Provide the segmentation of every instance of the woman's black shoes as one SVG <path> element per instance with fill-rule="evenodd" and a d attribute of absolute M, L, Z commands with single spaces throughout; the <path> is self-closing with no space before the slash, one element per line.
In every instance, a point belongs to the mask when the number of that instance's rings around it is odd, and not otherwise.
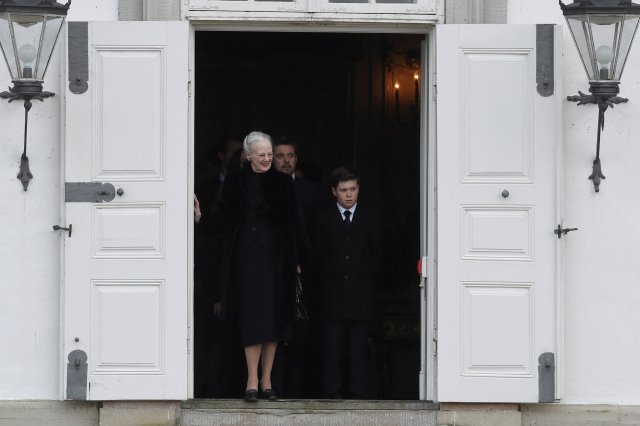
<path fill-rule="evenodd" d="M 255 389 L 246 389 L 244 396 L 244 400 L 247 402 L 257 402 L 259 395 L 261 399 L 265 399 L 269 401 L 275 401 L 279 399 L 276 393 L 273 389 L 266 389 L 259 392 Z"/>
<path fill-rule="evenodd" d="M 247 402 L 257 402 L 258 400 L 258 391 L 255 389 L 247 389 L 245 392 L 244 396 L 244 400 Z"/>
<path fill-rule="evenodd" d="M 270 401 L 274 401 L 278 400 L 278 397 L 276 393 L 273 389 L 266 389 L 262 391 L 261 398 L 266 399 Z"/>

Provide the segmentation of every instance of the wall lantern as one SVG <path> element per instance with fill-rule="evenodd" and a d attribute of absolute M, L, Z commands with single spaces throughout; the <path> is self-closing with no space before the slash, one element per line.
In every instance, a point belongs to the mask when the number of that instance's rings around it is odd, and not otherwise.
<path fill-rule="evenodd" d="M 55 94 L 42 90 L 42 85 L 47 68 L 58 37 L 68 11 L 70 0 L 65 6 L 52 0 L 0 0 L 0 46 L 12 79 L 13 87 L 9 87 L 9 92 L 0 92 L 0 97 L 11 101 L 19 99 L 24 100 L 25 116 L 24 145 L 18 177 L 22 183 L 25 192 L 32 176 L 29 168 L 29 162 L 26 154 L 28 113 L 31 108 L 31 99 L 42 100 Z"/>
<path fill-rule="evenodd" d="M 589 80 L 589 96 L 579 91 L 579 95 L 566 98 L 581 105 L 591 103 L 599 105 L 596 157 L 593 163 L 593 172 L 589 177 L 593 182 L 596 192 L 598 192 L 601 179 L 605 178 L 601 171 L 600 156 L 600 136 L 604 126 L 604 114 L 607 108 L 629 100 L 617 96 L 621 77 L 638 25 L 640 14 L 640 5 L 634 3 L 630 0 L 577 0 L 565 6 L 560 0 L 560 5 L 567 22 Z"/>

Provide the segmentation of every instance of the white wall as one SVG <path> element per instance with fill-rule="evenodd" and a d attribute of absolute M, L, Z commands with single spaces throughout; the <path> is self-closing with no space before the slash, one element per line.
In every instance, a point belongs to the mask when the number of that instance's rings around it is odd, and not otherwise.
<path fill-rule="evenodd" d="M 580 106 L 567 102 L 564 109 L 564 225 L 581 228 L 565 238 L 565 403 L 597 403 L 640 404 L 640 370 L 636 367 L 640 346 L 640 249 L 638 245 L 640 222 L 636 217 L 640 206 L 640 100 L 640 41 L 633 48 L 623 76 L 621 94 L 631 101 L 607 111 L 602 143 L 603 172 L 608 178 L 602 182 L 600 193 L 595 194 L 588 178 L 595 150 L 597 111 L 594 105 Z M 59 382 L 59 235 L 50 228 L 59 221 L 60 201 L 60 96 L 34 102 L 30 115 L 28 152 L 34 177 L 26 193 L 16 178 L 22 146 L 24 109 L 21 102 L 0 101 L 0 183 L 0 292 L 0 399 L 57 399 Z M 557 0 L 508 0 L 508 23 L 564 23 Z M 563 95 L 571 95 L 589 88 L 571 38 L 564 28 Z M 69 13 L 69 20 L 117 20 L 117 1 L 84 0 L 74 2 Z M 44 84 L 45 90 L 61 92 L 60 56 L 63 49 L 57 47 Z M 5 87 L 9 82 L 7 69 L 0 65 L 0 81 Z"/>
<path fill-rule="evenodd" d="M 640 72 L 640 40 L 636 40 L 622 77 L 621 96 L 629 98 L 629 103 L 617 105 L 605 113 L 605 126 L 601 141 L 601 161 L 605 178 L 597 195 L 588 177 L 595 154 L 597 123 L 597 107 L 593 105 L 580 106 L 568 101 L 564 103 L 564 227 L 578 227 L 579 231 L 569 234 L 564 240 L 565 270 L 565 394 L 564 403 L 595 403 L 640 404 L 640 370 L 637 366 L 640 349 L 640 223 L 638 216 L 640 205 Z M 574 95 L 579 90 L 588 93 L 588 82 L 575 47 L 556 0 L 508 0 L 508 23 L 556 23 L 564 26 L 563 61 L 563 96 Z"/>
<path fill-rule="evenodd" d="M 2 240 L 0 247 L 0 278 L 2 293 L 0 300 L 0 353 L 0 399 L 57 398 L 58 370 L 59 306 L 59 236 L 51 229 L 52 225 L 59 223 L 60 101 L 58 96 L 41 101 L 34 100 L 29 116 L 29 128 L 27 152 L 34 177 L 25 193 L 17 176 L 23 142 L 24 110 L 22 101 L 0 102 L 0 192 L 0 217 Z M 60 93 L 59 58 L 55 57 L 50 65 L 44 85 L 45 90 Z M 11 81 L 4 63 L 0 70 L 0 80 L 5 88 Z"/>
<path fill-rule="evenodd" d="M 29 116 L 28 143 L 27 152 L 34 177 L 25 193 L 17 177 L 23 145 L 24 110 L 22 101 L 9 102 L 0 99 L 0 323 L 0 399 L 59 399 L 59 330 L 60 268 L 59 233 L 52 230 L 52 225 L 60 223 L 61 181 L 60 177 L 61 85 L 61 61 L 62 48 L 58 44 L 46 76 L 43 89 L 58 94 L 41 102 L 34 99 Z M 117 1 L 83 0 L 73 2 L 69 12 L 68 20 L 117 20 Z M 4 59 L 0 59 L 0 91 L 11 83 Z"/>
<path fill-rule="evenodd" d="M 68 13 L 68 20 L 75 21 L 118 21 L 118 0 L 82 0 L 80 1 L 73 1 Z M 62 4 L 63 0 L 56 0 Z"/>

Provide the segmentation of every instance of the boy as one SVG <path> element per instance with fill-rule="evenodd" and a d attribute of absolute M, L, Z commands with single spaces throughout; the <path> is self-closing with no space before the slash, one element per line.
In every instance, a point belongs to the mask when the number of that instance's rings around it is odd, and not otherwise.
<path fill-rule="evenodd" d="M 366 207 L 358 204 L 360 184 L 358 174 L 342 166 L 332 172 L 332 192 L 337 204 L 321 212 L 317 218 L 314 250 L 317 258 L 320 301 L 320 314 L 323 320 L 324 360 L 323 387 L 326 398 L 341 398 L 340 389 L 347 387 L 342 382 L 340 363 L 343 342 L 349 342 L 350 382 L 348 388 L 348 398 L 361 399 L 365 397 L 367 356 L 367 342 L 375 311 L 378 270 L 381 260 L 381 246 L 380 229 L 375 215 Z"/>

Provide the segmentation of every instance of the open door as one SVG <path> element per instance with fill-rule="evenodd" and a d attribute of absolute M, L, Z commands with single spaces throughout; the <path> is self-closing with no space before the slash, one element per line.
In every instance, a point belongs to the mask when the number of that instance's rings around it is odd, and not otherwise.
<path fill-rule="evenodd" d="M 557 161 L 561 135 L 560 131 L 559 52 L 560 32 L 553 25 L 444 25 L 437 27 L 437 188 L 438 373 L 437 396 L 438 401 L 479 402 L 548 402 L 554 399 L 556 344 L 556 246 L 559 238 L 553 233 L 557 225 Z"/>
<path fill-rule="evenodd" d="M 188 185 L 188 22 L 71 22 L 69 26 L 67 73 L 71 82 L 64 95 L 64 153 L 65 209 L 63 297 L 63 398 L 95 400 L 157 399 L 172 400 L 186 399 L 188 395 L 188 329 L 188 233 L 192 199 Z"/>

